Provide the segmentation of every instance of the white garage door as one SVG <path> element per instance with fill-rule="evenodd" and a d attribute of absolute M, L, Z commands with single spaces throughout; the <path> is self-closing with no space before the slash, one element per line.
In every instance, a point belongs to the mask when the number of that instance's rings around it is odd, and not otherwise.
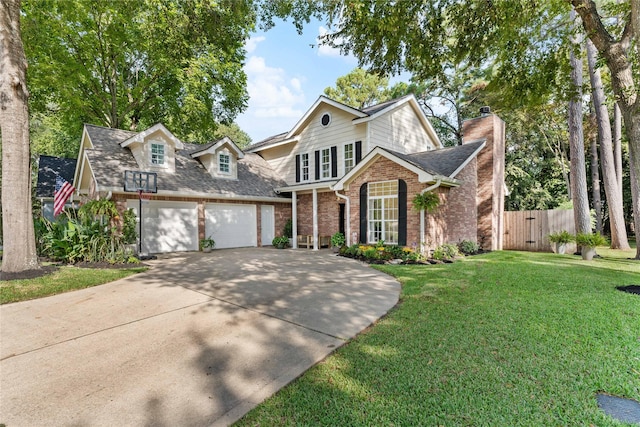
<path fill-rule="evenodd" d="M 212 236 L 216 243 L 215 248 L 257 247 L 257 236 L 256 205 L 240 204 L 216 204 L 207 204 L 205 208 L 205 230 L 206 236 Z"/>
<path fill-rule="evenodd" d="M 151 201 L 143 202 L 142 208 L 143 214 L 143 226 L 142 240 L 143 252 L 158 253 L 198 250 L 198 217 L 197 202 Z M 127 207 L 132 208 L 138 213 L 138 200 L 127 200 Z"/>

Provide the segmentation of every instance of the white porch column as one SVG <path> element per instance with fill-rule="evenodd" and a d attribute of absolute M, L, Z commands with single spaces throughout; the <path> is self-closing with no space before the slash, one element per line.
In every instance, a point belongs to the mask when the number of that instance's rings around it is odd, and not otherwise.
<path fill-rule="evenodd" d="M 293 238 L 292 244 L 292 248 L 297 249 L 297 193 L 296 191 L 292 191 L 292 240 Z"/>
<path fill-rule="evenodd" d="M 318 250 L 318 208 L 317 193 L 317 189 L 314 187 L 312 195 L 312 207 L 313 229 L 313 250 Z"/>

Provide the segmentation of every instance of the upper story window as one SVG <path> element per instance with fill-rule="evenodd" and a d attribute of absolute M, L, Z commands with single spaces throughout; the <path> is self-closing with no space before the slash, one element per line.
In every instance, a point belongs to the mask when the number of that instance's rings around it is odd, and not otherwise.
<path fill-rule="evenodd" d="M 301 154 L 300 168 L 301 168 L 300 172 L 301 180 L 304 181 L 308 181 L 309 179 L 309 155 L 310 154 L 306 153 Z"/>
<path fill-rule="evenodd" d="M 151 143 L 151 164 L 154 165 L 165 166 L 165 145 L 158 143 Z"/>
<path fill-rule="evenodd" d="M 325 148 L 327 149 L 322 149 L 321 154 L 321 177 L 324 178 L 330 178 L 331 176 L 331 153 L 329 148 Z"/>
<path fill-rule="evenodd" d="M 225 153 L 221 153 L 219 154 L 218 163 L 219 169 L 218 169 L 220 173 L 229 174 L 230 172 L 230 155 Z"/>
<path fill-rule="evenodd" d="M 353 168 L 355 164 L 354 145 L 353 143 L 349 143 L 344 146 L 344 174 L 348 173 Z"/>
<path fill-rule="evenodd" d="M 321 123 L 323 127 L 325 127 L 329 125 L 331 121 L 331 115 L 328 113 L 326 113 L 322 115 L 321 119 Z"/>

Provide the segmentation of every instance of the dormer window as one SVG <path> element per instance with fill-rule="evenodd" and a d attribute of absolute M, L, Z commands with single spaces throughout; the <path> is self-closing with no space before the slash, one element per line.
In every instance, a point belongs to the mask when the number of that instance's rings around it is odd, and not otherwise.
<path fill-rule="evenodd" d="M 230 172 L 230 155 L 225 153 L 220 153 L 219 156 L 219 161 L 218 163 L 219 167 L 219 171 L 220 173 L 229 174 Z"/>
<path fill-rule="evenodd" d="M 165 165 L 165 145 L 157 143 L 151 143 L 151 161 L 152 165 L 163 166 Z"/>

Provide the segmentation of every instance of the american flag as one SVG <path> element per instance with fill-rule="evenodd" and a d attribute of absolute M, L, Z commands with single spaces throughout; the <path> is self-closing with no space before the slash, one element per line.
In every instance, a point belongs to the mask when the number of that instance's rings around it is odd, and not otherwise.
<path fill-rule="evenodd" d="M 59 176 L 56 176 L 56 182 L 54 196 L 54 217 L 61 213 L 67 201 L 76 189 L 63 178 Z"/>

